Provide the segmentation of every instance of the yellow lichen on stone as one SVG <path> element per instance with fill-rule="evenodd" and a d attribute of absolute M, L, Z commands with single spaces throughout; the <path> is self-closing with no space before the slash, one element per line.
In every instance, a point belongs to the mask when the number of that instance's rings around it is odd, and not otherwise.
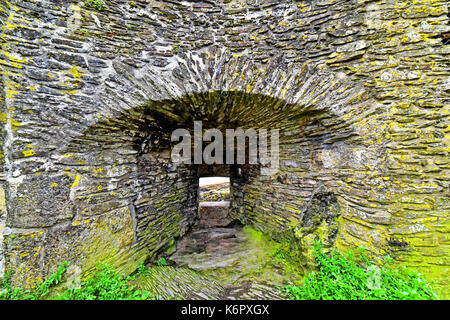
<path fill-rule="evenodd" d="M 22 151 L 23 155 L 26 157 L 30 157 L 36 154 L 37 153 L 33 150 L 24 150 L 26 151 Z"/>
<path fill-rule="evenodd" d="M 74 187 L 78 186 L 79 182 L 81 178 L 81 175 L 77 174 L 75 177 L 75 179 L 72 185 L 71 184 L 71 188 L 76 188 Z"/>

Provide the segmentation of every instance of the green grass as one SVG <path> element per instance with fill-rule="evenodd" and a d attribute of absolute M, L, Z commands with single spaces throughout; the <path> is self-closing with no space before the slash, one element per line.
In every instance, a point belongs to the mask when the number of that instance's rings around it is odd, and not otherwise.
<path fill-rule="evenodd" d="M 114 268 L 106 264 L 99 263 L 96 267 L 92 275 L 86 280 L 81 282 L 79 286 L 68 289 L 51 298 L 57 300 L 140 300 L 155 299 L 154 295 L 147 291 L 137 290 L 135 286 L 130 284 L 135 277 L 146 272 L 146 268 L 143 265 L 139 266 L 137 273 L 132 276 L 123 276 L 116 272 Z M 63 276 L 67 269 L 67 262 L 63 262 L 59 267 L 58 270 L 45 281 L 38 284 L 34 289 L 12 288 L 10 283 L 11 273 L 6 274 L 0 286 L 0 300 L 37 300 L 48 299 L 51 288 L 60 283 Z"/>
<path fill-rule="evenodd" d="M 404 267 L 400 268 L 393 268 L 389 262 L 380 268 L 368 259 L 363 250 L 359 250 L 357 255 L 350 251 L 345 255 L 335 251 L 328 255 L 323 252 L 320 243 L 316 243 L 314 252 L 317 270 L 308 274 L 305 278 L 302 286 L 287 286 L 282 289 L 289 299 L 304 300 L 408 300 L 439 299 L 436 294 L 420 274 Z"/>

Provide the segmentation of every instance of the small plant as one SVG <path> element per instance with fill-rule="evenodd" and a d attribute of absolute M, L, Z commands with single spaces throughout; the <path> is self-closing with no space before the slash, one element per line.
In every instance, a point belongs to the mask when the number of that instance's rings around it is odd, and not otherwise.
<path fill-rule="evenodd" d="M 142 263 L 138 266 L 137 271 L 137 275 L 143 275 L 148 274 L 148 269 L 145 265 L 144 262 L 140 262 Z"/>
<path fill-rule="evenodd" d="M 167 262 L 165 258 L 162 258 L 158 260 L 157 263 L 158 266 L 166 266 L 167 264 Z"/>
<path fill-rule="evenodd" d="M 93 7 L 99 11 L 103 10 L 104 8 L 104 4 L 103 0 L 85 0 L 87 4 L 88 4 L 92 7 Z"/>
<path fill-rule="evenodd" d="M 388 300 L 438 299 L 438 297 L 419 273 L 405 268 L 395 269 L 388 264 L 379 268 L 366 257 L 363 249 L 359 251 L 359 257 L 350 251 L 345 255 L 335 251 L 328 255 L 323 252 L 321 245 L 317 241 L 314 254 L 318 271 L 309 273 L 301 287 L 293 286 L 287 286 L 282 290 L 290 299 L 305 300 L 371 300 L 375 299 Z"/>

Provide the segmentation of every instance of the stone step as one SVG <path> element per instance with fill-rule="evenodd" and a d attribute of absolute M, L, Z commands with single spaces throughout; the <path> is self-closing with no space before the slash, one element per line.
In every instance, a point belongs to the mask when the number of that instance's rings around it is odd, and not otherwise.
<path fill-rule="evenodd" d="M 230 214 L 230 201 L 219 201 L 215 202 L 199 202 L 198 219 L 199 217 L 198 226 L 201 227 L 207 228 L 216 227 L 224 227 L 230 224 L 233 220 Z"/>

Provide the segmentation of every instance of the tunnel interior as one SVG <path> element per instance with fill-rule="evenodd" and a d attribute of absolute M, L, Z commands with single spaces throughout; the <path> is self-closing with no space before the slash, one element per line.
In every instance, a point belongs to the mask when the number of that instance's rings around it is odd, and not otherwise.
<path fill-rule="evenodd" d="M 296 115 L 290 109 L 294 106 L 288 106 L 284 102 L 264 96 L 251 97 L 243 92 L 221 92 L 213 94 L 209 93 L 183 99 L 174 103 L 152 105 L 145 108 L 145 115 L 152 120 L 152 124 L 148 128 L 148 134 L 140 143 L 140 152 L 138 156 L 139 171 L 145 176 L 149 173 L 153 176 L 159 169 L 164 177 L 166 185 L 177 185 L 176 190 L 184 194 L 182 200 L 172 201 L 174 207 L 167 210 L 174 210 L 179 205 L 186 226 L 191 226 L 197 217 L 199 192 L 198 178 L 218 176 L 230 177 L 230 210 L 231 216 L 245 224 L 251 222 L 246 216 L 245 196 L 247 195 L 246 186 L 260 180 L 261 164 L 250 164 L 249 138 L 245 139 L 244 149 L 245 163 L 237 164 L 238 144 L 233 145 L 234 164 L 227 164 L 225 152 L 219 164 L 196 164 L 193 153 L 189 165 L 184 164 L 176 165 L 171 162 L 168 157 L 176 142 L 171 141 L 170 135 L 175 130 L 180 128 L 187 129 L 192 139 L 195 135 L 193 125 L 194 121 L 202 121 L 202 133 L 209 129 L 218 129 L 222 134 L 225 143 L 226 129 L 269 129 L 278 128 L 282 122 L 287 120 L 289 116 Z M 143 212 L 147 212 L 152 209 L 147 206 L 140 207 L 136 206 L 138 218 Z M 204 140 L 200 151 L 203 152 L 210 142 Z M 138 194 L 137 199 L 146 198 L 146 196 Z M 192 142 L 191 150 L 195 151 L 195 147 Z M 166 201 L 164 205 L 169 206 L 170 201 Z M 157 163 L 145 160 L 150 158 Z M 271 142 L 268 138 L 269 148 Z M 161 159 L 166 159 L 161 163 Z"/>
<path fill-rule="evenodd" d="M 141 178 L 140 182 L 146 185 L 154 185 L 154 181 L 161 179 L 164 185 L 157 189 L 157 202 L 141 200 L 154 197 L 154 189 L 145 187 L 137 194 L 135 202 L 135 209 L 137 220 L 145 221 L 137 226 L 138 241 L 144 238 L 147 230 L 153 233 L 153 223 L 144 218 L 150 212 L 160 209 L 165 214 L 161 214 L 161 219 L 157 224 L 160 231 L 169 230 L 164 227 L 164 223 L 170 224 L 174 221 L 163 219 L 170 212 L 181 212 L 181 222 L 183 226 L 183 233 L 199 220 L 201 210 L 200 179 L 211 177 L 225 177 L 229 179 L 229 199 L 227 203 L 230 220 L 239 220 L 244 224 L 248 222 L 245 218 L 245 194 L 244 187 L 252 181 L 257 181 L 260 175 L 261 164 L 249 164 L 249 139 L 245 138 L 245 164 L 226 164 L 225 153 L 219 164 L 195 164 L 194 155 L 192 155 L 190 164 L 180 163 L 176 165 L 170 157 L 170 153 L 176 142 L 170 140 L 170 134 L 175 130 L 180 128 L 187 129 L 194 138 L 192 123 L 178 119 L 174 122 L 167 115 L 156 112 L 152 116 L 160 126 L 160 130 L 150 129 L 140 145 L 140 151 L 137 158 L 138 172 Z M 209 129 L 220 129 L 224 138 L 226 129 L 248 128 L 249 124 L 242 121 L 237 122 L 224 120 L 224 122 L 209 122 L 207 117 L 194 119 L 203 123 L 202 133 Z M 237 142 L 234 148 L 234 162 L 237 162 L 238 147 Z M 202 155 L 209 142 L 203 141 L 201 151 Z M 195 152 L 195 147 L 192 141 L 190 149 Z M 164 203 L 160 208 L 159 203 L 163 198 Z M 210 204 L 215 208 L 219 204 Z"/>

